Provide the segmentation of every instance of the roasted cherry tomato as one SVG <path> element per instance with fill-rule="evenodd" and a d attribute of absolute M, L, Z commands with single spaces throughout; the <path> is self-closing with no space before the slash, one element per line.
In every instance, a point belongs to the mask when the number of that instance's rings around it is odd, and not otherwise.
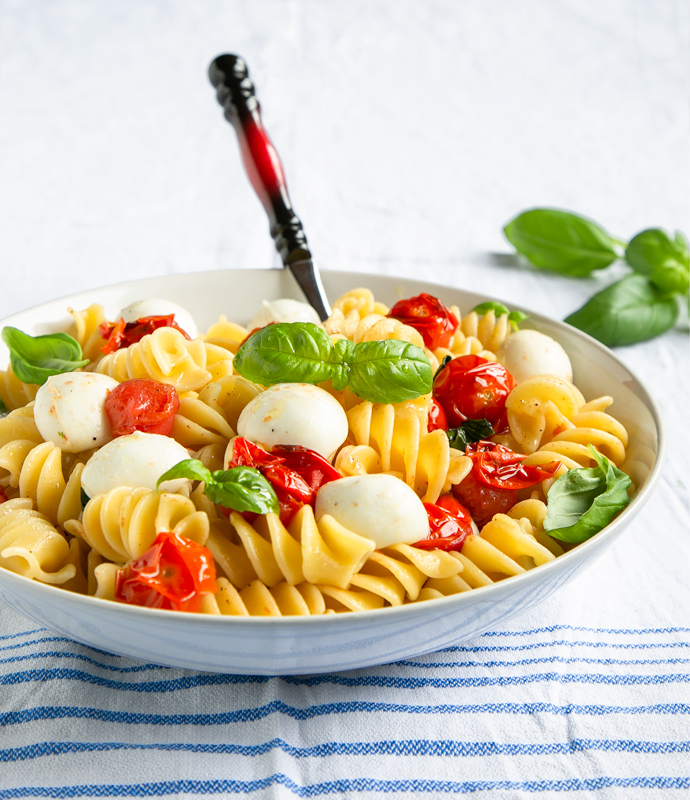
<path fill-rule="evenodd" d="M 133 560 L 117 572 L 115 595 L 116 599 L 129 604 L 182 611 L 201 611 L 202 594 L 217 592 L 214 560 L 208 549 L 179 535 L 164 531 L 159 534 L 150 549 L 140 557 Z"/>
<path fill-rule="evenodd" d="M 468 445 L 465 452 L 473 461 L 473 472 L 476 479 L 480 482 L 492 487 L 502 489 L 522 489 L 531 487 L 553 476 L 559 467 L 559 462 L 554 461 L 540 467 L 522 464 L 526 456 L 515 452 L 509 448 L 490 441 L 482 440 Z"/>
<path fill-rule="evenodd" d="M 270 453 L 243 437 L 237 437 L 233 442 L 233 453 L 227 468 L 246 466 L 255 468 L 271 483 L 280 504 L 280 519 L 286 525 L 304 504 L 314 505 L 317 491 L 321 485 L 342 477 L 327 461 L 314 451 L 294 446 L 278 446 Z"/>
<path fill-rule="evenodd" d="M 480 528 L 490 521 L 496 513 L 507 513 L 517 501 L 517 490 L 509 489 L 498 489 L 479 482 L 472 470 L 460 484 L 452 487 L 452 493 L 470 512 L 474 520 Z"/>
<path fill-rule="evenodd" d="M 475 355 L 465 355 L 452 359 L 438 371 L 434 379 L 432 392 L 434 397 L 443 408 L 449 428 L 459 427 L 466 419 L 487 419 L 497 433 L 507 430 L 506 400 L 516 383 L 508 371 L 500 364 Z"/>
<path fill-rule="evenodd" d="M 388 315 L 416 329 L 421 335 L 427 348 L 434 349 L 441 347 L 447 347 L 451 338 L 458 326 L 458 321 L 451 311 L 437 298 L 425 292 L 415 297 L 400 301 L 393 306 Z"/>
<path fill-rule="evenodd" d="M 448 430 L 448 425 L 444 410 L 436 399 L 432 398 L 428 414 L 428 419 L 427 428 L 429 432 L 436 430 Z"/>
<path fill-rule="evenodd" d="M 451 494 L 440 496 L 436 504 L 423 503 L 429 519 L 430 533 L 428 538 L 415 543 L 414 547 L 427 550 L 438 549 L 446 551 L 461 550 L 463 544 L 468 536 L 473 534 L 472 520 L 469 511 Z"/>
<path fill-rule="evenodd" d="M 174 386 L 147 379 L 132 379 L 121 383 L 108 394 L 105 401 L 105 411 L 110 423 L 111 431 L 114 437 L 130 434 L 136 431 L 166 435 L 170 434 L 176 414 L 181 403 Z"/>
<path fill-rule="evenodd" d="M 135 322 L 125 323 L 122 318 L 116 323 L 102 323 L 99 328 L 99 332 L 102 338 L 107 339 L 106 343 L 101 349 L 103 353 L 108 354 L 140 341 L 144 335 L 148 334 L 161 327 L 172 327 L 189 339 L 189 335 L 174 322 L 174 314 L 162 316 L 152 316 L 140 318 Z"/>
<path fill-rule="evenodd" d="M 4 503 L 8 500 L 7 496 L 3 487 L 0 487 L 0 503 Z"/>

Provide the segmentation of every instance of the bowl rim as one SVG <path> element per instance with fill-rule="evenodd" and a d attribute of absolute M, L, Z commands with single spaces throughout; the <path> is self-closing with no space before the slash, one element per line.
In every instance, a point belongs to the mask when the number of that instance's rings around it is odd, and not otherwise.
<path fill-rule="evenodd" d="M 666 452 L 666 433 L 658 404 L 634 371 L 610 349 L 594 338 L 566 323 L 544 315 L 526 306 L 508 301 L 510 308 L 526 312 L 530 318 L 520 325 L 525 328 L 534 327 L 529 323 L 535 321 L 537 331 L 541 326 L 562 328 L 571 336 L 575 336 L 601 352 L 629 374 L 635 385 L 634 392 L 647 408 L 655 425 L 657 436 L 657 451 L 654 465 L 643 487 L 631 498 L 631 502 L 600 532 L 547 563 L 497 582 L 456 594 L 434 599 L 432 608 L 440 610 L 449 605 L 459 612 L 463 603 L 469 604 L 502 587 L 513 587 L 547 578 L 550 573 L 564 571 L 571 562 L 585 560 L 590 551 L 603 550 L 606 542 L 620 533 L 632 515 L 636 515 L 646 502 L 659 481 Z M 156 620 L 182 620 L 214 628 L 238 625 L 246 627 L 272 627 L 277 625 L 283 628 L 358 625 L 363 618 L 376 622 L 383 613 L 385 619 L 393 621 L 394 617 L 424 615 L 429 602 L 417 602 L 338 614 L 272 617 L 220 615 L 156 609 L 114 602 L 107 599 L 66 591 L 59 586 L 43 583 L 0 567 L 0 582 L 16 580 L 39 593 L 46 592 L 46 602 L 53 596 L 65 599 L 66 595 L 77 604 L 85 603 L 95 610 L 102 608 L 113 614 L 136 614 Z M 265 272 L 287 272 L 282 268 L 271 267 L 259 269 L 230 269 L 168 274 L 96 286 L 20 310 L 0 320 L 0 329 L 16 318 L 64 303 L 66 308 L 99 292 L 134 289 L 139 285 L 151 282 L 181 281 L 218 278 L 219 274 L 253 274 Z M 353 287 L 365 285 L 367 280 L 390 280 L 461 293 L 480 302 L 488 300 L 502 300 L 458 287 L 402 276 L 323 269 L 325 283 L 329 276 L 352 278 Z M 0 340 L 0 353 L 6 348 Z"/>

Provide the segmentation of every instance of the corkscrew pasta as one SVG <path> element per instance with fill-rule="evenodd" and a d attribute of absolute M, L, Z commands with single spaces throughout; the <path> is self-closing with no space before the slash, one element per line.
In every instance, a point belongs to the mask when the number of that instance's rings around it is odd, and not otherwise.
<path fill-rule="evenodd" d="M 197 613 L 225 616 L 316 616 L 384 608 L 427 601 L 472 591 L 540 567 L 563 554 L 570 546 L 551 537 L 545 527 L 551 488 L 567 471 L 596 466 L 590 445 L 617 467 L 635 473 L 650 457 L 647 452 L 628 452 L 628 431 L 609 411 L 613 400 L 605 395 L 587 402 L 575 384 L 552 374 L 538 374 L 516 383 L 505 401 L 507 425 L 491 441 L 512 448 L 525 466 L 542 469 L 541 479 L 515 493 L 509 505 L 473 527 L 460 546 L 446 550 L 421 541 L 378 545 L 373 528 L 368 536 L 306 501 L 288 519 L 277 513 L 257 514 L 228 509 L 208 498 L 203 480 L 187 481 L 172 489 L 119 485 L 89 497 L 86 475 L 102 448 L 72 454 L 42 436 L 35 402 L 39 386 L 21 381 L 10 367 L 0 374 L 0 396 L 7 412 L 0 420 L 0 494 L 0 555 L 0 567 L 28 578 L 106 600 L 122 602 L 122 575 L 131 564 L 145 559 L 164 533 L 207 550 L 217 576 L 214 590 L 203 593 Z M 174 386 L 179 402 L 165 437 L 212 474 L 229 469 L 245 412 L 257 398 L 268 398 L 267 388 L 240 375 L 233 362 L 250 329 L 223 316 L 195 339 L 172 327 L 159 327 L 133 343 L 106 354 L 107 322 L 102 305 L 94 304 L 83 310 L 69 309 L 72 335 L 89 363 L 83 371 L 111 377 L 119 385 L 136 378 Z M 434 401 L 431 394 L 392 404 L 360 399 L 349 388 L 334 390 L 330 379 L 319 384 L 336 401 L 346 419 L 347 437 L 327 458 L 340 479 L 390 475 L 431 507 L 461 490 L 473 473 L 471 452 L 452 444 L 443 428 L 430 425 Z M 388 315 L 389 309 L 364 288 L 350 291 L 338 299 L 323 327 L 334 342 L 347 338 L 352 344 L 393 339 L 407 341 L 425 352 L 434 371 L 449 360 L 472 357 L 496 363 L 501 346 L 514 332 L 507 315 L 491 309 L 483 313 L 451 307 L 457 326 L 443 345 L 430 347 L 416 328 Z"/>

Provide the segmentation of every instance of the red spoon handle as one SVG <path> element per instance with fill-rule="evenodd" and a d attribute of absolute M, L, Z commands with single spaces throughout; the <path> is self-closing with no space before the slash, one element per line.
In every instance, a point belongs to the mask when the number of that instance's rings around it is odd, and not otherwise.
<path fill-rule="evenodd" d="M 218 101 L 224 109 L 226 119 L 233 125 L 239 140 L 244 166 L 253 187 L 264 207 L 269 218 L 271 234 L 284 265 L 311 257 L 302 224 L 293 209 L 289 197 L 283 169 L 278 154 L 263 126 L 259 103 L 256 97 L 254 85 L 249 78 L 246 64 L 241 57 L 229 53 L 215 58 L 209 68 L 209 79 L 216 89 Z"/>

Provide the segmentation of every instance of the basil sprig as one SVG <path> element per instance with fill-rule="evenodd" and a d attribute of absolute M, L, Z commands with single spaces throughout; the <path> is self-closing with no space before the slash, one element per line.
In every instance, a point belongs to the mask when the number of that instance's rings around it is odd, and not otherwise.
<path fill-rule="evenodd" d="M 571 469 L 555 481 L 548 494 L 547 513 L 543 526 L 551 537 L 570 543 L 578 543 L 586 540 L 604 528 L 630 501 L 628 490 L 632 480 L 592 446 L 588 445 L 597 466 L 591 468 Z"/>
<path fill-rule="evenodd" d="M 336 391 L 347 387 L 360 398 L 379 403 L 395 403 L 415 398 L 431 391 L 433 374 L 429 360 L 423 350 L 407 342 L 395 339 L 354 344 L 346 339 L 339 340 L 334 344 L 324 329 L 313 323 L 294 322 L 274 324 L 261 329 L 248 338 L 238 351 L 233 362 L 234 369 L 245 378 L 265 386 L 288 382 L 319 383 L 330 379 Z"/>
<path fill-rule="evenodd" d="M 487 301 L 475 307 L 473 311 L 482 316 L 492 310 L 497 318 L 506 314 L 514 330 L 517 330 L 519 323 L 527 319 L 530 316 L 520 311 L 510 311 L 504 304 L 494 301 Z"/>
<path fill-rule="evenodd" d="M 166 472 L 158 479 L 157 488 L 165 481 L 183 478 L 205 482 L 204 492 L 212 502 L 239 512 L 250 511 L 258 514 L 279 513 L 279 505 L 275 492 L 266 478 L 253 468 L 240 466 L 225 470 L 217 470 L 212 472 L 196 459 L 188 459 L 180 462 Z"/>
<path fill-rule="evenodd" d="M 591 220 L 569 212 L 546 208 L 536 208 L 518 215 L 505 226 L 504 233 L 517 250 L 537 266 L 569 277 L 583 277 L 618 260 L 624 260 L 634 273 L 607 287 L 593 297 L 580 309 L 567 317 L 566 321 L 595 337 L 608 346 L 627 345 L 653 338 L 672 328 L 678 317 L 680 297 L 690 298 L 690 258 L 687 239 L 678 231 L 672 239 L 662 228 L 647 229 L 634 236 L 628 244 L 610 235 L 600 226 Z"/>
<path fill-rule="evenodd" d="M 487 439 L 495 434 L 493 427 L 489 421 L 485 419 L 468 419 L 462 423 L 459 427 L 449 429 L 445 431 L 448 438 L 450 446 L 456 449 L 464 451 L 468 444 L 479 441 L 483 439 Z"/>
<path fill-rule="evenodd" d="M 51 376 L 75 370 L 87 365 L 90 361 L 82 359 L 82 351 L 78 342 L 66 333 L 58 333 L 36 336 L 31 336 L 14 327 L 7 326 L 2 329 L 2 339 L 9 349 L 12 369 L 21 382 L 43 385 Z"/>

